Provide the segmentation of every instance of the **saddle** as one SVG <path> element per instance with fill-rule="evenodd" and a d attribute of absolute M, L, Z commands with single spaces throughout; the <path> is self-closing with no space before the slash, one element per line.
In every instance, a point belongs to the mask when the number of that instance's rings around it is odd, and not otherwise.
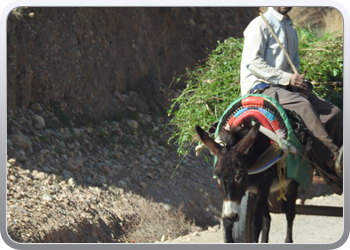
<path fill-rule="evenodd" d="M 210 125 L 207 133 L 215 139 L 218 137 L 218 131 L 222 128 L 229 130 L 232 126 L 236 127 L 241 125 L 246 118 L 251 118 L 261 123 L 265 130 L 273 131 L 274 137 L 274 141 L 268 149 L 264 152 L 253 166 L 247 170 L 249 174 L 255 174 L 264 171 L 276 163 L 283 161 L 286 167 L 286 177 L 294 179 L 301 184 L 308 187 L 310 183 L 310 169 L 308 165 L 308 155 L 313 135 L 306 127 L 300 116 L 293 111 L 283 109 L 277 100 L 265 95 L 259 94 L 250 94 L 242 97 L 232 103 L 225 111 L 220 120 Z"/>

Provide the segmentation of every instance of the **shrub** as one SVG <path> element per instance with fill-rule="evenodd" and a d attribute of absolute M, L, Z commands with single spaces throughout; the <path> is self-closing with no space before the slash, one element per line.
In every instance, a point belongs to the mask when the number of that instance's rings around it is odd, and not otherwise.
<path fill-rule="evenodd" d="M 132 241 L 136 243 L 153 243 L 161 240 L 162 236 L 164 235 L 166 239 L 174 239 L 180 236 L 185 235 L 190 233 L 192 227 L 190 223 L 186 220 L 185 215 L 182 211 L 182 206 L 176 209 L 166 210 L 162 204 L 152 202 L 151 200 L 148 200 L 135 209 L 136 214 L 132 217 L 131 223 L 128 227 L 126 238 L 128 242 Z"/>

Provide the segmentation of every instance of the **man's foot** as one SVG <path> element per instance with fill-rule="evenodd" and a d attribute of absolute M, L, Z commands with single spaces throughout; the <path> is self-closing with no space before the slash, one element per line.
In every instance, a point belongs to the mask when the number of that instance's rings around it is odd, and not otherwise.
<path fill-rule="evenodd" d="M 326 160 L 326 164 L 329 168 L 330 169 L 336 173 L 338 177 L 342 179 L 343 177 L 343 146 L 341 146 L 341 148 L 337 151 L 339 152 L 327 161 Z"/>
<path fill-rule="evenodd" d="M 334 169 L 337 175 L 341 178 L 343 178 L 343 146 L 341 146 L 340 150 L 339 148 L 338 154 L 335 161 L 334 165 Z"/>
<path fill-rule="evenodd" d="M 339 195 L 341 195 L 343 192 L 343 187 L 337 183 L 335 182 L 332 183 L 328 185 L 331 190 L 335 193 Z"/>

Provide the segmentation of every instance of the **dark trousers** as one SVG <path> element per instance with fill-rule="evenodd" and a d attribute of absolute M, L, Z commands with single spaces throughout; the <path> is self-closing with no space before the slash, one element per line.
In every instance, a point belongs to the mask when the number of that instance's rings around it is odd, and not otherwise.
<path fill-rule="evenodd" d="M 270 85 L 270 87 L 264 90 L 262 94 L 275 98 L 275 94 L 277 91 L 279 102 L 284 108 L 294 111 L 301 116 L 307 127 L 314 135 L 313 145 L 313 149 L 316 153 L 319 159 L 323 159 L 323 163 L 335 155 L 340 147 L 343 143 L 342 137 L 343 121 L 343 113 L 339 108 L 312 93 L 310 94 L 309 99 L 307 99 L 298 93 L 289 91 L 279 87 Z"/>

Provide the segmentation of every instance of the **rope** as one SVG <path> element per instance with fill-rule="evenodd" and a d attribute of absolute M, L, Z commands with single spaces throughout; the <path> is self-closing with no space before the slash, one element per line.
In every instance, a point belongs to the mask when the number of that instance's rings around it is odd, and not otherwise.
<path fill-rule="evenodd" d="M 200 152 L 202 151 L 205 146 L 204 144 L 201 144 L 195 147 L 196 155 L 198 157 Z"/>
<path fill-rule="evenodd" d="M 205 147 L 205 146 L 202 142 L 201 144 L 196 146 L 195 148 L 196 154 L 196 156 L 199 156 L 199 154 Z M 215 142 L 221 145 L 221 146 L 225 146 L 224 140 L 223 142 L 222 139 L 218 136 L 215 140 Z M 213 154 L 212 151 L 211 153 Z"/>
<path fill-rule="evenodd" d="M 280 190 L 280 194 L 276 201 L 278 201 L 282 199 L 286 201 L 287 201 L 286 196 L 285 198 L 286 190 L 286 180 L 285 182 L 286 176 L 286 154 L 277 164 L 277 169 L 279 181 Z"/>
<path fill-rule="evenodd" d="M 311 163 L 319 170 L 329 178 L 331 179 L 338 184 L 342 186 L 343 185 L 339 182 L 338 178 L 333 175 L 330 174 L 325 171 L 321 168 L 315 163 L 309 159 L 306 159 Z M 302 154 L 298 152 L 300 155 Z"/>

